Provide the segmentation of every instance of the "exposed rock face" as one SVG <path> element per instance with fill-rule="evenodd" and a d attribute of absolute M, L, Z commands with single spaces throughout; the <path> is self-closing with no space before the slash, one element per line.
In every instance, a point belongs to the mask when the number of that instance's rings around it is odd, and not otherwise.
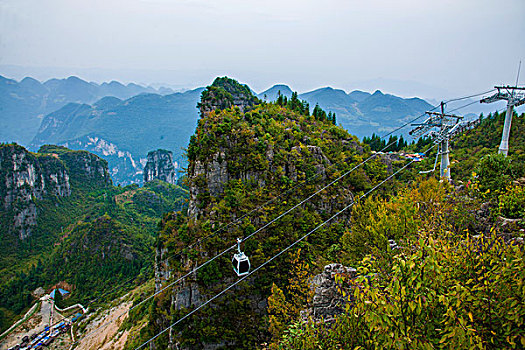
<path fill-rule="evenodd" d="M 211 196 L 216 196 L 222 193 L 224 185 L 230 180 L 230 176 L 227 170 L 227 163 L 224 159 L 224 152 L 219 152 L 208 162 L 195 161 L 189 173 L 192 179 L 199 184 L 205 183 L 205 186 L 190 186 L 190 200 L 188 206 L 188 215 L 195 218 L 202 212 L 199 208 L 199 195 L 208 192 Z"/>
<path fill-rule="evenodd" d="M 6 217 L 11 219 L 9 226 L 10 231 L 17 233 L 20 239 L 25 239 L 30 235 L 37 222 L 37 211 L 36 200 L 42 200 L 46 195 L 61 197 L 69 196 L 71 192 L 68 171 L 60 160 L 50 156 L 35 156 L 19 145 L 1 145 L 0 150 L 0 162 L 1 166 L 0 177 L 0 197 L 3 211 L 7 214 Z"/>
<path fill-rule="evenodd" d="M 399 154 L 393 153 L 385 153 L 379 152 L 378 155 L 378 159 L 384 164 L 385 164 L 389 173 L 393 172 L 393 162 L 399 161 L 402 159 Z"/>
<path fill-rule="evenodd" d="M 296 195 L 304 198 L 336 176 L 335 160 L 343 153 L 347 158 L 363 152 L 356 139 L 329 129 L 332 125 L 324 124 L 284 108 L 277 107 L 266 110 L 264 106 L 254 106 L 254 100 L 244 93 L 245 87 L 237 83 L 236 89 L 228 90 L 232 82 L 220 80 L 218 85 L 210 87 L 203 93 L 200 105 L 201 115 L 197 129 L 188 147 L 188 168 L 187 172 L 190 197 L 187 217 L 178 217 L 171 213 L 163 219 L 156 255 L 155 268 L 155 286 L 157 291 L 170 282 L 192 270 L 204 260 L 216 255 L 219 248 L 232 235 L 243 235 L 240 230 L 233 228 L 225 229 L 220 236 L 227 237 L 224 242 L 197 244 L 186 250 L 197 239 L 209 233 L 199 231 L 210 225 L 211 231 L 242 214 L 237 200 L 246 200 L 242 191 L 236 192 L 237 185 L 247 192 L 261 193 L 261 203 L 267 195 L 276 196 L 293 183 L 304 182 L 308 177 L 310 188 L 290 188 Z M 201 305 L 211 297 L 210 290 L 236 281 L 219 264 L 205 274 L 192 274 L 163 296 L 158 317 L 155 321 L 159 329 L 169 326 L 169 316 L 173 311 Z M 229 307 L 243 307 L 244 316 L 230 318 L 226 327 L 234 332 L 239 327 L 252 330 L 262 341 L 266 335 L 257 333 L 255 324 L 266 312 L 268 295 L 262 294 L 252 284 L 241 286 L 240 299 L 212 305 L 218 311 L 205 322 L 221 322 L 217 318 L 230 312 Z M 301 209 L 314 215 L 335 213 L 352 200 L 353 195 L 351 186 L 341 186 L 313 199 Z M 241 343 L 218 343 L 223 340 L 214 335 L 191 348 L 213 349 L 231 345 L 231 348 L 242 348 Z M 326 304 L 322 299 L 317 302 L 319 317 L 336 313 L 338 305 Z M 171 329 L 169 336 L 169 349 L 186 349 L 185 345 L 177 345 L 177 339 L 181 340 L 180 330 Z M 244 222 L 256 228 L 269 220 L 263 215 L 253 215 Z M 271 136 L 265 132 L 266 121 L 271 119 L 272 125 L 280 131 Z M 287 205 L 286 200 L 294 195 L 290 192 L 290 197 L 275 202 L 282 211 Z M 338 217 L 341 223 L 349 219 L 350 215 L 349 210 Z M 200 329 L 200 325 L 188 327 L 190 333 Z M 216 110 L 235 107 L 225 113 Z M 265 121 L 259 116 L 268 111 Z M 289 225 L 295 228 L 296 220 Z M 336 291 L 335 285 L 329 291 Z"/>
<path fill-rule="evenodd" d="M 342 287 L 341 283 L 337 282 L 335 277 L 338 275 L 347 279 L 356 277 L 356 271 L 354 268 L 346 267 L 340 264 L 330 264 L 326 266 L 321 274 L 315 276 L 311 282 L 311 286 L 315 293 L 313 298 L 312 307 L 309 311 L 315 322 L 332 322 L 335 316 L 342 313 L 349 302 L 349 296 L 353 292 L 347 287 L 345 292 L 346 296 L 341 293 Z"/>
<path fill-rule="evenodd" d="M 159 291 L 165 283 L 165 282 L 169 280 L 171 273 L 169 262 L 167 257 L 168 249 L 163 247 L 158 247 L 156 251 L 155 260 L 155 291 Z"/>
<path fill-rule="evenodd" d="M 81 149 L 97 155 L 107 160 L 111 165 L 109 171 L 115 183 L 126 185 L 133 183 L 141 183 L 143 178 L 143 169 L 146 163 L 146 158 L 138 157 L 137 155 L 125 150 L 120 149 L 117 145 L 108 141 L 101 137 L 94 135 L 82 137 L 62 143 L 61 146 L 67 147 L 73 149 Z"/>
<path fill-rule="evenodd" d="M 173 155 L 171 151 L 161 149 L 157 149 L 159 150 L 149 152 L 147 158 L 147 162 L 144 168 L 144 182 L 148 182 L 156 179 L 161 180 L 167 182 L 171 184 L 176 184 L 177 178 L 176 171 L 173 162 Z"/>
<path fill-rule="evenodd" d="M 38 201 L 46 198 L 61 197 L 68 197 L 71 193 L 71 181 L 74 180 L 82 183 L 93 181 L 109 186 L 111 182 L 107 168 L 107 163 L 98 157 L 87 152 L 73 152 L 64 148 L 58 148 L 54 146 L 45 146 L 37 154 L 29 152 L 24 148 L 15 144 L 0 145 L 0 200 L 2 204 L 1 216 L 7 223 L 8 230 L 12 233 L 17 234 L 20 239 L 24 239 L 31 235 L 37 223 L 38 212 L 37 205 Z M 60 155 L 53 152 L 58 150 Z"/>

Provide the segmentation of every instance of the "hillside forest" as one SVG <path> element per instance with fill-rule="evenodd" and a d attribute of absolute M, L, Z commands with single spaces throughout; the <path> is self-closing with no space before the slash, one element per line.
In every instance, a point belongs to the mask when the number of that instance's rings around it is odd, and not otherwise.
<path fill-rule="evenodd" d="M 525 114 L 513 115 L 509 157 L 497 153 L 505 115 L 497 112 L 479 116 L 478 121 L 450 140 L 451 182 L 439 180 L 439 171 L 421 173 L 433 167 L 437 149 L 431 137 L 414 140 L 398 135 L 382 137 L 375 133 L 359 140 L 349 127 L 338 126 L 339 115 L 301 99 L 297 92 L 284 95 L 277 91 L 274 101 L 255 96 L 249 87 L 224 76 L 202 90 L 197 106 L 199 114 L 196 128 L 184 151 L 188 167 L 176 185 L 157 180 L 140 185 L 116 186 L 110 181 L 107 161 L 90 153 L 47 144 L 34 153 L 14 143 L 0 144 L 0 179 L 15 179 L 31 165 L 42 171 L 43 179 L 55 173 L 68 174 L 70 191 L 35 190 L 28 185 L 13 195 L 9 186 L 0 187 L 2 198 L 16 198 L 1 215 L 0 238 L 0 330 L 5 330 L 35 302 L 32 292 L 40 286 L 47 290 L 66 281 L 74 293 L 61 303 L 66 306 L 81 302 L 92 307 L 77 329 L 77 339 L 87 336 L 91 314 L 99 313 L 138 286 L 154 285 L 154 292 L 133 294 L 131 310 L 117 332 L 131 332 L 123 349 L 289 349 L 496 349 L 525 347 L 524 257 L 525 203 Z M 36 222 L 17 235 L 11 219 L 27 208 L 35 208 Z M 232 268 L 232 255 L 241 249 L 250 260 L 251 273 L 239 277 Z M 328 273 L 331 295 L 319 283 L 333 265 L 345 272 Z M 319 313 L 327 304 L 338 304 L 333 314 Z M 14 160 L 24 159 L 24 167 L 12 167 Z M 100 169 L 94 176 L 86 158 Z M 405 156 L 420 152 L 421 162 Z"/>

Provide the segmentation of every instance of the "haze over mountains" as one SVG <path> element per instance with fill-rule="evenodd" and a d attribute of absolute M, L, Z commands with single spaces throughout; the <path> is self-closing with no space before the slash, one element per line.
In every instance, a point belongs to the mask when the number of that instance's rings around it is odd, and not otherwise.
<path fill-rule="evenodd" d="M 299 94 L 299 98 L 308 102 L 312 108 L 317 104 L 326 111 L 336 112 L 337 122 L 351 133 L 361 138 L 373 133 L 382 134 L 393 130 L 397 127 L 432 108 L 429 103 L 419 98 L 403 98 L 388 94 L 384 94 L 377 89 L 373 94 L 357 90 L 347 93 L 343 90 L 326 87 Z M 260 99 L 271 101 L 276 99 L 279 93 L 290 98 L 292 91 L 288 86 L 280 84 L 274 86 L 258 95 Z"/>
<path fill-rule="evenodd" d="M 105 96 L 114 96 L 122 99 L 126 99 L 141 93 L 154 93 L 163 94 L 174 93 L 171 89 L 162 88 L 156 89 L 131 83 L 127 86 L 115 81 L 99 84 L 85 81 L 77 77 L 72 76 L 66 79 L 51 79 L 42 83 L 32 78 L 27 77 L 19 81 L 0 76 L 0 141 L 13 141 L 24 145 L 28 145 L 37 132 L 43 116 L 60 108 L 70 102 L 83 103 L 93 103 Z"/>
<path fill-rule="evenodd" d="M 111 177 L 116 183 L 127 184 L 134 182 L 141 183 L 143 169 L 148 151 L 159 148 L 173 151 L 177 167 L 181 168 L 182 153 L 195 129 L 198 116 L 197 104 L 203 88 L 175 94 L 171 89 L 145 87 L 134 84 L 124 85 L 114 81 L 100 84 L 90 83 L 76 77 L 49 80 L 43 83 L 31 78 L 26 78 L 20 81 L 0 77 L 0 106 L 2 115 L 0 133 L 0 142 L 17 142 L 35 151 L 43 144 L 55 144 L 90 151 L 108 160 Z M 299 94 L 299 98 L 308 102 L 311 110 L 317 104 L 326 111 L 336 113 L 337 123 L 359 138 L 375 133 L 380 134 L 388 132 L 433 107 L 420 98 L 403 98 L 377 91 L 371 93 L 357 90 L 347 93 L 343 90 L 326 87 Z M 289 97 L 293 93 L 291 88 L 283 84 L 274 86 L 258 95 L 260 99 L 269 101 L 277 99 L 279 93 Z"/>
<path fill-rule="evenodd" d="M 45 116 L 38 132 L 31 143 L 31 148 L 35 149 L 44 144 L 59 144 L 74 149 L 88 150 L 108 160 L 110 173 L 116 183 L 128 184 L 132 182 L 138 183 L 142 182 L 142 171 L 146 162 L 146 157 L 149 151 L 159 148 L 173 151 L 175 160 L 179 165 L 181 161 L 182 148 L 186 148 L 190 137 L 194 132 L 198 115 L 196 107 L 202 88 L 181 93 L 176 93 L 164 96 L 157 94 L 141 94 L 126 100 L 121 100 L 114 97 L 106 97 L 91 105 L 86 104 L 70 103 L 58 110 Z"/>

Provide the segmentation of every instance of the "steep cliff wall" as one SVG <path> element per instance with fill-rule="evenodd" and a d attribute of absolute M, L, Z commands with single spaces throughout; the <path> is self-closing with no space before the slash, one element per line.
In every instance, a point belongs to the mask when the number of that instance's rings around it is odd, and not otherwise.
<path fill-rule="evenodd" d="M 144 168 L 143 175 L 144 173 L 144 183 L 149 182 L 155 179 L 161 180 L 172 184 L 176 184 L 177 176 L 173 160 L 173 155 L 171 151 L 160 149 L 153 151 L 149 152 L 147 158 L 147 162 Z"/>
<path fill-rule="evenodd" d="M 232 98 L 246 93 L 246 88 L 234 81 L 220 78 L 204 92 L 200 104 L 201 114 L 196 133 L 191 139 L 188 149 L 188 179 L 190 198 L 187 216 L 181 215 L 168 216 L 162 221 L 157 250 L 155 269 L 157 291 L 168 282 L 181 276 L 224 249 L 233 245 L 236 237 L 245 237 L 317 190 L 365 157 L 364 150 L 357 140 L 342 129 L 327 121 L 317 120 L 288 106 L 260 103 L 249 98 Z M 277 262 L 273 269 L 264 271 L 237 287 L 233 292 L 198 315 L 198 321 L 189 321 L 171 330 L 169 336 L 158 341 L 156 348 L 212 349 L 227 346 L 238 348 L 253 348 L 268 340 L 266 317 L 267 300 L 272 282 L 287 281 L 288 275 L 284 262 Z M 245 243 L 243 248 L 250 257 L 252 266 L 257 266 L 288 244 L 307 232 L 345 206 L 353 199 L 353 191 L 361 191 L 371 183 L 361 169 L 354 176 L 343 179 L 338 185 L 321 193 Z M 155 331 L 166 326 L 186 313 L 186 309 L 200 305 L 237 278 L 231 268 L 230 256 L 223 256 L 159 297 L 150 327 Z M 350 218 L 347 212 L 304 245 L 314 245 L 317 251 L 328 251 L 342 233 L 340 225 Z M 244 215 L 241 221 L 215 233 L 217 229 Z M 215 237 L 193 246 L 191 244 L 211 234 Z M 259 208 L 259 206 L 273 198 L 272 204 Z M 237 91 L 226 91 L 225 85 L 231 89 L 236 87 Z M 242 106 L 235 106 L 234 101 L 241 101 Z"/>
<path fill-rule="evenodd" d="M 107 163 L 95 156 L 86 152 L 72 152 L 64 148 L 57 148 L 53 146 L 43 147 L 39 153 L 31 153 L 21 146 L 14 144 L 1 144 L 0 149 L 0 200 L 2 204 L 1 214 L 3 223 L 3 229 L 23 240 L 30 236 L 37 224 L 38 213 L 37 202 L 42 199 L 66 197 L 71 194 L 71 180 L 85 183 L 99 183 L 110 186 L 111 182 L 107 169 Z"/>
<path fill-rule="evenodd" d="M 53 196 L 62 197 L 69 196 L 71 192 L 69 174 L 63 162 L 53 156 L 34 154 L 15 144 L 0 145 L 0 198 L 2 202 L 3 217 L 10 233 L 16 234 L 21 239 L 28 238 L 37 222 L 37 210 L 36 201 L 47 196 Z"/>
<path fill-rule="evenodd" d="M 109 174 L 107 161 L 94 154 L 84 151 L 73 151 L 65 147 L 50 145 L 44 145 L 39 149 L 38 153 L 43 154 L 48 154 L 59 158 L 64 164 L 68 170 L 71 180 L 78 183 L 81 187 L 85 186 L 96 187 L 105 187 L 113 185 Z"/>

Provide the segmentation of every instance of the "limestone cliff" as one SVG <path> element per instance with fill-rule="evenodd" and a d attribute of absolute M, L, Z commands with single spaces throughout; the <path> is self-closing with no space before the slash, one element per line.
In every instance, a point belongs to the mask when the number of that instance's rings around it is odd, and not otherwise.
<path fill-rule="evenodd" d="M 4 221 L 4 227 L 12 234 L 16 235 L 22 240 L 30 236 L 37 224 L 38 212 L 37 202 L 44 199 L 66 197 L 71 194 L 71 181 L 94 181 L 109 185 L 111 181 L 107 170 L 107 165 L 97 157 L 86 152 L 71 152 L 64 148 L 54 148 L 50 146 L 45 147 L 38 153 L 33 153 L 16 144 L 1 144 L 0 149 L 0 200 L 2 204 L 1 216 Z M 50 152 L 57 149 L 58 153 Z"/>
<path fill-rule="evenodd" d="M 143 175 L 144 173 L 144 183 L 149 182 L 155 179 L 161 180 L 172 184 L 176 184 L 177 176 L 173 160 L 173 155 L 171 151 L 161 149 L 149 152 L 147 158 L 147 162 L 144 168 Z"/>
<path fill-rule="evenodd" d="M 357 140 L 342 129 L 325 120 L 318 120 L 307 113 L 297 111 L 293 106 L 261 103 L 249 96 L 249 88 L 227 78 L 220 78 L 204 91 L 199 105 L 201 114 L 197 129 L 188 146 L 188 182 L 190 193 L 187 216 L 180 214 L 169 214 L 161 224 L 155 264 L 156 289 L 181 276 L 234 243 L 236 237 L 245 237 L 337 177 L 346 169 L 362 159 L 364 150 Z M 284 281 L 288 279 L 288 273 L 279 262 L 269 276 L 262 272 L 237 288 L 233 295 L 212 304 L 198 322 L 171 329 L 167 338 L 158 342 L 156 348 L 213 349 L 227 346 L 235 348 L 252 348 L 268 339 L 265 330 L 266 301 L 271 287 L 270 281 Z M 363 190 L 370 182 L 363 171 L 356 171 L 357 175 L 341 180 L 338 186 L 322 192 L 281 220 L 245 243 L 245 251 L 250 257 L 252 266 L 257 266 L 315 226 L 351 202 L 354 190 Z M 168 325 L 170 321 L 184 315 L 186 308 L 200 305 L 237 278 L 231 268 L 230 256 L 224 256 L 159 296 L 157 316 L 151 326 L 154 331 Z M 345 212 L 319 236 L 306 244 L 314 244 L 319 251 L 326 251 L 336 240 L 341 231 L 338 225 L 348 220 L 350 214 Z M 204 239 L 200 244 L 191 244 L 215 232 L 213 240 Z M 231 225 L 227 224 L 242 216 L 244 220 Z M 270 200 L 274 202 L 260 209 L 255 209 Z M 216 230 L 227 225 L 226 229 Z"/>
<path fill-rule="evenodd" d="M 347 282 L 344 289 L 342 283 L 336 281 L 336 276 L 346 280 L 356 278 L 356 269 L 350 267 L 346 267 L 340 264 L 330 264 L 325 266 L 323 272 L 315 276 L 311 282 L 311 287 L 314 293 L 311 306 L 303 316 L 306 320 L 311 316 L 315 322 L 325 322 L 329 323 L 333 321 L 336 316 L 344 312 L 346 306 L 349 302 L 349 296 L 352 296 L 352 291 Z"/>

